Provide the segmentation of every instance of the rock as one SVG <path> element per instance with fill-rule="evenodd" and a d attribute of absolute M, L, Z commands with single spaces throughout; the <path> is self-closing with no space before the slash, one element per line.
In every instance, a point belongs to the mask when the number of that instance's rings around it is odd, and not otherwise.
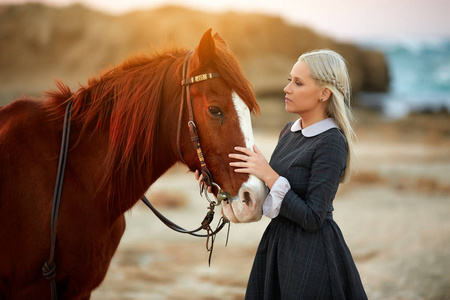
<path fill-rule="evenodd" d="M 94 11 L 80 5 L 59 8 L 35 4 L 0 6 L 0 100 L 0 105 L 13 101 L 12 96 L 18 96 L 23 93 L 40 95 L 41 91 L 53 88 L 53 80 L 60 79 L 76 90 L 79 82 L 84 84 L 90 76 L 95 76 L 103 69 L 119 63 L 129 55 L 152 49 L 171 48 L 173 44 L 190 48 L 194 47 L 203 33 L 210 27 L 224 38 L 239 61 L 247 77 L 253 85 L 258 96 L 273 95 L 283 95 L 282 91 L 291 68 L 301 53 L 318 48 L 327 48 L 338 51 L 348 62 L 354 92 L 363 91 L 386 91 L 389 82 L 387 62 L 383 54 L 372 50 L 361 49 L 355 45 L 339 43 L 308 28 L 289 24 L 280 17 L 229 12 L 221 14 L 208 13 L 172 6 L 168 6 L 151 10 L 137 11 L 122 15 L 114 16 Z"/>

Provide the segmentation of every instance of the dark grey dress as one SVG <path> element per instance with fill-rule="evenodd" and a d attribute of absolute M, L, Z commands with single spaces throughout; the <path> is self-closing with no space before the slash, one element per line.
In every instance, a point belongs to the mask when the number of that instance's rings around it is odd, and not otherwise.
<path fill-rule="evenodd" d="M 291 186 L 283 200 L 279 215 L 270 222 L 262 238 L 256 254 L 249 280 L 245 299 L 264 299 L 268 300 L 291 299 L 367 299 L 358 271 L 338 225 L 333 221 L 332 214 L 333 208 L 332 204 L 341 178 L 346 167 L 347 147 L 345 138 L 338 128 L 330 129 L 313 137 L 304 137 L 301 132 L 290 132 L 291 123 L 287 124 L 270 161 L 272 168 L 281 176 L 287 178 Z"/>

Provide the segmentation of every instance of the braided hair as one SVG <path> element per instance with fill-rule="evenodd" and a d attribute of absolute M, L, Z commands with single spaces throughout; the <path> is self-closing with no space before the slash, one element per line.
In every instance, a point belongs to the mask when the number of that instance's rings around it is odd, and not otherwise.
<path fill-rule="evenodd" d="M 339 126 L 347 141 L 348 152 L 347 161 L 347 167 L 341 182 L 344 183 L 349 181 L 351 174 L 356 168 L 356 162 L 354 157 L 353 146 L 356 135 L 351 124 L 353 117 L 350 106 L 350 81 L 345 61 L 341 55 L 331 50 L 323 49 L 302 54 L 298 60 L 306 63 L 311 71 L 311 75 L 319 86 L 323 86 L 331 91 L 331 95 L 327 102 L 327 106 L 326 111 L 327 115 L 335 120 Z"/>

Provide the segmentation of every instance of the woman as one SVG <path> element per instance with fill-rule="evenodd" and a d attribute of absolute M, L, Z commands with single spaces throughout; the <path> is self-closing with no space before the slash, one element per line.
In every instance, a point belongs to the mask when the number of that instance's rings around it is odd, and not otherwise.
<path fill-rule="evenodd" d="M 340 182 L 347 182 L 354 167 L 353 146 L 354 133 L 350 124 L 350 114 L 349 105 L 350 89 L 348 73 L 343 58 L 335 52 L 328 50 L 320 50 L 301 55 L 293 67 L 287 85 L 284 89 L 286 111 L 300 115 L 299 119 L 286 125 L 282 132 L 269 164 L 255 145 L 253 151 L 240 147 L 235 148 L 236 152 L 228 155 L 236 161 L 229 164 L 235 168 L 235 172 L 252 174 L 264 181 L 270 190 L 263 207 L 263 213 L 272 219 L 263 236 L 257 251 L 247 288 L 246 299 L 367 299 L 362 283 L 348 247 L 338 226 L 332 219 L 333 201 Z"/>

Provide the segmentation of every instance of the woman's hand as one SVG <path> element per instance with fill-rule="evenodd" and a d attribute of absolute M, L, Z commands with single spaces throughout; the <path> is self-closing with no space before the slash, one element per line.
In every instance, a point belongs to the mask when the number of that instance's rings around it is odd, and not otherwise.
<path fill-rule="evenodd" d="M 247 173 L 255 176 L 264 181 L 269 188 L 271 189 L 273 185 L 279 176 L 271 167 L 263 155 L 258 148 L 254 145 L 252 150 L 242 147 L 235 147 L 234 149 L 241 153 L 233 153 L 229 154 L 229 157 L 241 161 L 235 162 L 231 162 L 229 166 L 235 167 L 234 171 L 238 173 Z"/>

